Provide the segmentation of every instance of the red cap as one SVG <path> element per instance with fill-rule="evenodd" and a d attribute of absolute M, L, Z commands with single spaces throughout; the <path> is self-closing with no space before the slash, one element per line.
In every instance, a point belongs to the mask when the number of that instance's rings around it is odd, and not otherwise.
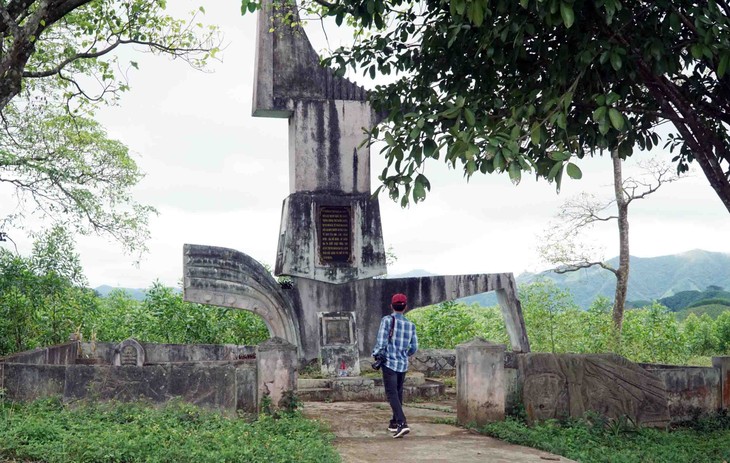
<path fill-rule="evenodd" d="M 399 293 L 392 296 L 391 304 L 396 305 L 403 305 L 407 304 L 407 297 L 403 294 Z"/>

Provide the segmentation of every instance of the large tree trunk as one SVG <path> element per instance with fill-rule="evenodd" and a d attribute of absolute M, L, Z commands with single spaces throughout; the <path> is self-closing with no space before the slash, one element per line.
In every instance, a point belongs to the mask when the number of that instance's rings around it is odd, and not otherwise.
<path fill-rule="evenodd" d="M 618 151 L 613 151 L 612 156 L 614 179 L 614 187 L 618 213 L 618 225 L 620 246 L 619 255 L 619 266 L 615 273 L 617 279 L 612 317 L 618 338 L 621 332 L 626 298 L 628 286 L 629 266 L 629 234 L 628 211 L 628 200 L 623 190 L 622 167 L 622 161 L 618 155 Z"/>

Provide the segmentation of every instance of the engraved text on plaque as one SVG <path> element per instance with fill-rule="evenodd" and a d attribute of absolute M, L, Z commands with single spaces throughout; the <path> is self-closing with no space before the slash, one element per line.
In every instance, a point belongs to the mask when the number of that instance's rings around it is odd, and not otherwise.
<path fill-rule="evenodd" d="M 347 206 L 320 206 L 318 216 L 319 224 L 319 243 L 320 261 L 323 263 L 347 263 L 351 261 L 352 257 L 351 226 L 351 207 Z"/>

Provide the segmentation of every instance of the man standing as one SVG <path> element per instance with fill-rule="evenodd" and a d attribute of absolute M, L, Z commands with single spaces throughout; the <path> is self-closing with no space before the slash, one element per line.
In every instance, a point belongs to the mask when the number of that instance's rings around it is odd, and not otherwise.
<path fill-rule="evenodd" d="M 418 344 L 415 325 L 404 317 L 407 304 L 407 297 L 403 294 L 398 293 L 393 296 L 391 302 L 392 314 L 382 318 L 375 346 L 373 350 L 373 357 L 384 354 L 384 361 L 381 367 L 385 392 L 393 413 L 388 430 L 394 433 L 393 438 L 400 438 L 411 432 L 402 408 L 403 398 L 403 386 L 408 364 L 408 358 L 417 352 Z"/>

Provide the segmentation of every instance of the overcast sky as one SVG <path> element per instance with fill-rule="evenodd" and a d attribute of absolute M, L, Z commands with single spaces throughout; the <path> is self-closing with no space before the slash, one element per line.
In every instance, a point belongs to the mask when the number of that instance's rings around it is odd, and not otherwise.
<path fill-rule="evenodd" d="M 228 0 L 205 3 L 206 21 L 221 26 L 227 46 L 220 62 L 214 62 L 209 73 L 193 71 L 185 63 L 152 56 L 137 57 L 141 70 L 130 75 L 132 90 L 123 96 L 120 106 L 100 111 L 99 118 L 111 135 L 128 145 L 146 176 L 134 192 L 139 201 L 156 207 L 161 214 L 151 220 L 150 250 L 137 268 L 117 244 L 97 238 L 80 238 L 77 244 L 90 286 L 108 285 L 146 288 L 156 279 L 175 287 L 182 278 L 182 250 L 184 242 L 237 248 L 265 264 L 274 265 L 282 201 L 288 194 L 287 120 L 250 117 L 255 45 L 255 16 L 240 17 L 238 1 Z M 380 201 L 386 248 L 391 246 L 398 259 L 388 270 L 393 275 L 417 268 L 444 274 L 536 271 L 547 267 L 536 254 L 536 247 L 542 240 L 558 240 L 556 236 L 543 236 L 547 225 L 565 199 L 586 190 L 610 199 L 611 191 L 611 162 L 607 156 L 579 162 L 584 174 L 582 181 L 566 180 L 559 196 L 553 185 L 526 175 L 517 187 L 505 175 L 475 176 L 468 184 L 460 173 L 437 163 L 426 167 L 433 188 L 426 201 L 404 210 L 383 195 Z M 665 186 L 648 199 L 634 203 L 630 211 L 631 254 L 646 257 L 679 253 L 697 248 L 730 253 L 730 216 L 698 169 L 691 176 Z M 593 237 L 605 247 L 605 259 L 618 254 L 616 227 L 613 223 L 595 230 Z M 326 46 L 320 28 L 312 27 L 316 50 Z M 374 149 L 371 160 L 374 175 L 383 169 L 383 161 Z M 183 11 L 193 10 L 196 3 L 176 0 L 175 7 Z M 23 253 L 29 251 L 29 242 L 14 235 Z M 330 47 L 338 33 L 329 29 Z M 635 158 L 648 158 L 648 153 L 636 153 Z M 670 160 L 669 154 L 658 152 L 659 157 Z M 626 166 L 630 174 L 634 161 Z"/>

